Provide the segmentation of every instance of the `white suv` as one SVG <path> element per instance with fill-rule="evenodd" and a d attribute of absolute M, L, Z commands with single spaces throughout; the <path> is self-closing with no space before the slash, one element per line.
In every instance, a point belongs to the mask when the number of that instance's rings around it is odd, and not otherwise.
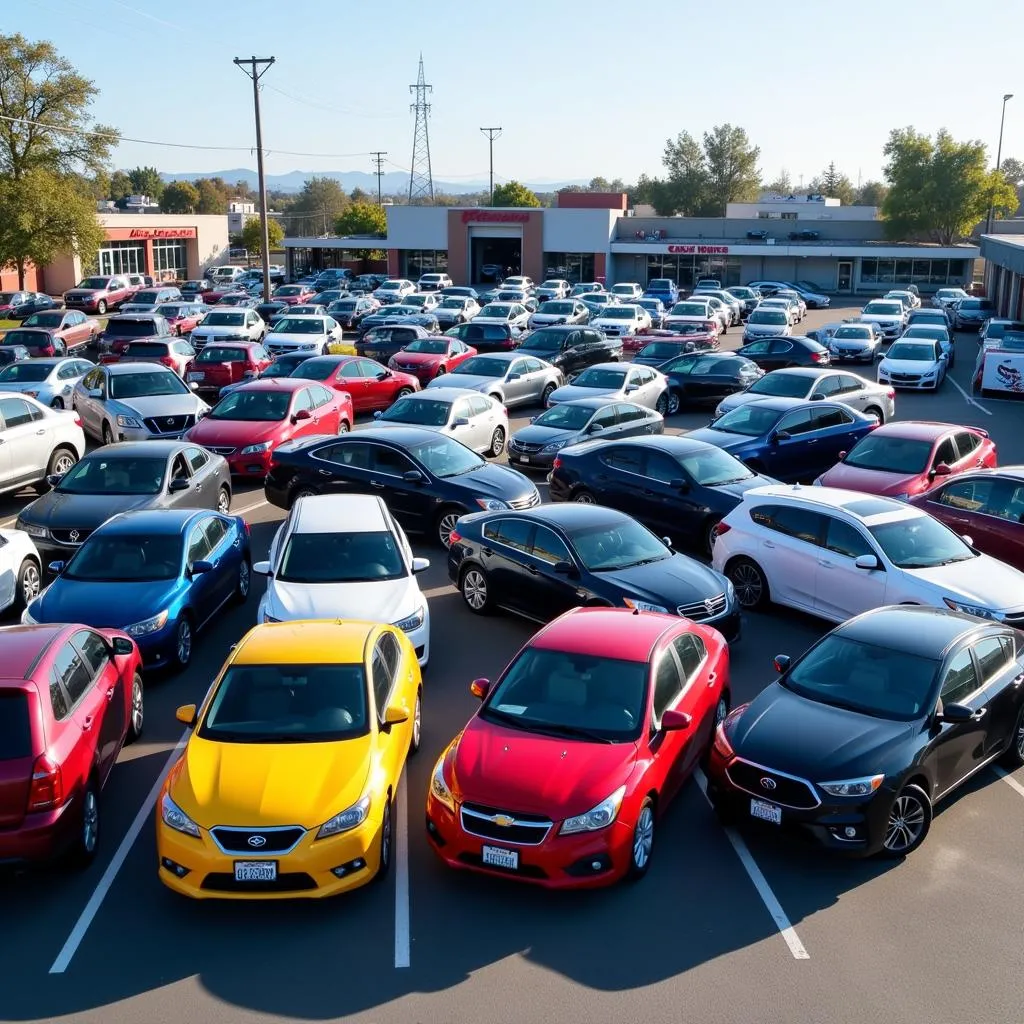
<path fill-rule="evenodd" d="M 776 485 L 747 490 L 741 503 L 718 524 L 712 550 L 712 566 L 731 580 L 743 609 L 761 608 L 771 601 L 837 622 L 886 604 L 912 604 L 953 609 L 1016 626 L 1024 626 L 1024 573 L 972 548 L 970 538 L 961 538 L 927 513 L 896 500 L 837 488 Z"/>
<path fill-rule="evenodd" d="M 52 475 L 64 475 L 85 454 L 86 442 L 81 419 L 77 413 L 52 409 L 25 395 L 0 395 L 0 493 L 19 490 L 26 485 L 39 484 Z"/>
<path fill-rule="evenodd" d="M 267 332 L 267 325 L 253 309 L 212 309 L 194 329 L 189 337 L 193 348 L 199 353 L 209 342 L 245 341 L 250 342 L 261 342 Z"/>
<path fill-rule="evenodd" d="M 446 273 L 428 273 L 422 275 L 417 281 L 416 285 L 418 292 L 437 292 L 444 288 L 453 286 L 452 278 Z"/>

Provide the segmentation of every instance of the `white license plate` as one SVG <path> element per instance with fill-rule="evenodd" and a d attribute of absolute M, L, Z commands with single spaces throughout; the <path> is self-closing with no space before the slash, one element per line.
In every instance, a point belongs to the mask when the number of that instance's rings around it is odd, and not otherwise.
<path fill-rule="evenodd" d="M 277 879 L 277 861 L 235 861 L 234 866 L 234 873 L 235 881 L 242 882 L 271 882 Z"/>
<path fill-rule="evenodd" d="M 756 798 L 751 800 L 750 807 L 750 813 L 752 817 L 778 825 L 782 824 L 782 808 L 778 806 Z"/>
<path fill-rule="evenodd" d="M 530 462 L 530 458 L 528 456 L 524 455 L 520 455 L 519 457 L 519 461 L 523 463 L 528 463 Z"/>
<path fill-rule="evenodd" d="M 201 372 L 189 372 L 188 377 L 189 381 L 200 381 L 205 379 L 205 373 Z"/>
<path fill-rule="evenodd" d="M 518 852 L 501 848 L 489 846 L 482 846 L 482 861 L 484 865 L 494 866 L 511 870 L 517 870 L 519 865 L 518 858 Z"/>

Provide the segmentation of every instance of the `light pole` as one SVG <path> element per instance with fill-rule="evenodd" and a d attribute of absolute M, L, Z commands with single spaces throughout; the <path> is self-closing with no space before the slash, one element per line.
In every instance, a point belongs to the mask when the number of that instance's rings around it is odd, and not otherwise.
<path fill-rule="evenodd" d="M 502 133 L 502 127 L 481 127 L 480 131 L 488 137 L 489 141 L 490 165 L 489 202 L 492 207 L 494 204 L 494 182 L 493 143 Z"/>
<path fill-rule="evenodd" d="M 1002 108 L 997 150 L 997 157 L 995 169 L 998 173 L 1001 165 L 1001 152 L 1005 119 L 1006 103 L 1013 98 L 1013 94 L 1004 94 L 1002 101 Z M 986 224 L 986 234 L 991 234 L 994 210 L 990 202 Z"/>

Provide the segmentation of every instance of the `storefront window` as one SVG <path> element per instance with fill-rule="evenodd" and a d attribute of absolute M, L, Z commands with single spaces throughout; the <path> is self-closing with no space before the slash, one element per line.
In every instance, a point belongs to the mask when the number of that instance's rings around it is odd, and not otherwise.
<path fill-rule="evenodd" d="M 549 252 L 544 254 L 544 278 L 564 279 L 573 284 L 584 282 L 593 282 L 595 278 L 595 263 L 594 254 L 580 253 Z"/>
<path fill-rule="evenodd" d="M 404 254 L 405 270 L 405 275 L 408 279 L 415 280 L 424 274 L 431 273 L 445 273 L 448 269 L 448 255 L 446 250 L 409 250 Z"/>
<path fill-rule="evenodd" d="M 722 256 L 684 255 L 677 256 L 657 254 L 647 257 L 647 281 L 641 283 L 645 284 L 655 278 L 668 278 L 675 281 L 682 289 L 692 288 L 700 278 L 712 277 L 721 281 L 724 288 L 740 284 L 740 260 L 734 257 Z"/>
<path fill-rule="evenodd" d="M 98 253 L 98 272 L 102 275 L 137 273 L 146 273 L 145 246 L 135 242 L 125 241 L 119 242 L 114 241 L 103 244 Z"/>
<path fill-rule="evenodd" d="M 185 242 L 175 241 L 155 241 L 153 247 L 154 269 L 154 276 L 161 281 L 185 280 L 188 276 L 187 269 L 187 251 Z"/>
<path fill-rule="evenodd" d="M 964 281 L 966 261 L 941 259 L 882 259 L 866 258 L 861 260 L 860 284 L 865 285 L 875 284 L 896 287 L 910 284 L 940 287 L 960 284 Z"/>

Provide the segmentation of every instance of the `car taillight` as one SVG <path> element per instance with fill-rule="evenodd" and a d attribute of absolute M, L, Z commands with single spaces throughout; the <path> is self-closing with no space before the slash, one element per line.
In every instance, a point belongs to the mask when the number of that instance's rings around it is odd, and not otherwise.
<path fill-rule="evenodd" d="M 159 361 L 161 364 L 170 368 L 175 368 L 176 364 L 174 359 L 170 356 L 160 357 Z"/>
<path fill-rule="evenodd" d="M 452 530 L 449 535 L 450 545 L 453 545 L 460 542 L 462 540 L 462 536 L 456 530 Z"/>
<path fill-rule="evenodd" d="M 79 415 L 75 412 L 74 419 L 75 425 L 80 428 L 82 428 L 83 424 L 81 419 Z"/>
<path fill-rule="evenodd" d="M 714 528 L 714 536 L 717 537 L 723 535 L 731 530 L 731 526 L 723 521 L 719 521 Z"/>
<path fill-rule="evenodd" d="M 891 400 L 895 399 L 895 389 L 889 389 L 886 393 L 886 397 Z"/>
<path fill-rule="evenodd" d="M 42 355 L 46 357 L 51 357 L 57 355 L 54 347 L 52 344 L 45 347 L 41 350 Z"/>
<path fill-rule="evenodd" d="M 811 362 L 819 362 L 822 358 L 822 354 L 817 352 L 810 352 L 809 355 Z"/>
<path fill-rule="evenodd" d="M 704 330 L 710 332 L 717 331 L 718 327 L 717 322 L 713 321 L 708 321 L 703 324 Z"/>
<path fill-rule="evenodd" d="M 556 456 L 553 462 L 553 470 L 557 470 L 561 468 L 562 464 L 562 459 L 558 456 Z"/>
<path fill-rule="evenodd" d="M 60 806 L 63 802 L 63 785 L 61 767 L 45 754 L 36 759 L 33 767 L 28 802 L 28 812 L 37 812 Z"/>

